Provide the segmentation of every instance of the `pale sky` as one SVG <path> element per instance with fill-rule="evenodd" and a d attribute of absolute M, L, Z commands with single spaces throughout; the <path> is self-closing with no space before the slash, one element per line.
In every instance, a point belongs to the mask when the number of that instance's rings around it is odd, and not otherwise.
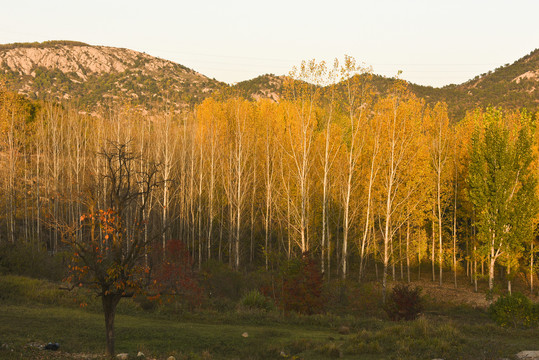
<path fill-rule="evenodd" d="M 373 68 L 374 73 L 392 77 L 401 69 L 403 79 L 423 85 L 442 86 L 452 83 L 460 83 L 507 63 L 511 63 L 539 47 L 539 0 L 373 0 L 369 1 L 319 0 L 302 1 L 212 0 L 168 1 L 110 0 L 81 1 L 77 0 L 0 0 L 0 43 L 25 42 L 52 40 L 75 40 L 91 44 L 128 48 L 177 62 L 215 79 L 230 83 L 246 80 L 265 73 L 286 74 L 303 60 L 331 61 L 347 54 Z"/>

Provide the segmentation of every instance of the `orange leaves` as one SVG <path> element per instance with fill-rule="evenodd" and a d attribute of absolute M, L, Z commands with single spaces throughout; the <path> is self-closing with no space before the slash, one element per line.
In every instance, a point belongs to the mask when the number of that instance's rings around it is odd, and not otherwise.
<path fill-rule="evenodd" d="M 149 296 L 146 298 L 150 301 L 156 301 L 160 300 L 161 296 L 161 294 L 158 294 L 153 296 Z"/>

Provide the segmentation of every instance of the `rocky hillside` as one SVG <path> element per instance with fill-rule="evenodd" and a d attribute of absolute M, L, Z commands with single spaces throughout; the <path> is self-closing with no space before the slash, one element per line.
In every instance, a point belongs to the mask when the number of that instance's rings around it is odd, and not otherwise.
<path fill-rule="evenodd" d="M 66 41 L 53 41 L 49 42 L 0 45 L 0 72 L 3 76 L 8 87 L 30 98 L 45 99 L 70 99 L 80 106 L 92 107 L 113 102 L 129 102 L 136 105 L 153 106 L 168 101 L 178 108 L 199 102 L 224 85 L 182 65 L 128 49 L 99 46 L 91 46 L 83 43 Z"/>
<path fill-rule="evenodd" d="M 267 98 L 275 101 L 279 101 L 282 95 L 282 86 L 286 76 L 276 76 L 272 74 L 265 74 L 252 79 L 237 83 L 234 87 L 238 94 L 248 99 L 257 100 L 263 98 Z"/>
<path fill-rule="evenodd" d="M 0 82 L 4 81 L 10 89 L 33 99 L 69 99 L 82 109 L 113 103 L 128 102 L 145 108 L 170 103 L 177 109 L 197 103 L 216 91 L 223 90 L 222 94 L 239 95 L 251 100 L 263 98 L 279 101 L 282 95 L 282 87 L 285 77 L 269 74 L 239 83 L 231 87 L 198 73 L 179 64 L 127 49 L 99 46 L 91 46 L 80 42 L 64 41 L 0 45 Z M 503 106 L 509 108 L 527 108 L 532 111 L 539 111 L 539 48 L 521 59 L 459 85 L 451 85 L 439 88 L 409 84 L 410 90 L 430 103 L 445 101 L 448 105 L 451 116 L 456 120 L 461 119 L 467 111 L 478 106 Z M 394 80 L 373 74 L 372 82 L 376 92 L 383 94 L 390 88 Z"/>

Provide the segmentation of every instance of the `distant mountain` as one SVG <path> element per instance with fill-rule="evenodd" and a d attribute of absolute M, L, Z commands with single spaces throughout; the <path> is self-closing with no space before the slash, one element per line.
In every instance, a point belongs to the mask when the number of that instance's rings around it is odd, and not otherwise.
<path fill-rule="evenodd" d="M 284 76 L 276 76 L 272 74 L 264 74 L 253 79 L 240 82 L 233 86 L 233 89 L 241 96 L 247 99 L 256 100 L 263 98 L 267 98 L 276 102 L 280 100 L 282 95 L 282 87 L 286 77 Z"/>
<path fill-rule="evenodd" d="M 429 103 L 447 102 L 451 117 L 456 120 L 462 119 L 467 111 L 477 107 L 498 106 L 513 109 L 525 108 L 534 112 L 539 110 L 539 48 L 530 53 L 512 64 L 508 64 L 485 74 L 478 75 L 473 79 L 458 85 L 449 85 L 441 88 L 437 88 L 408 83 L 411 92 L 424 99 Z M 277 101 L 282 95 L 282 85 L 284 78 L 271 75 L 264 75 L 254 79 L 238 83 L 236 87 L 239 93 L 248 98 L 257 99 L 261 97 L 267 97 Z M 395 79 L 373 74 L 371 78 L 374 91 L 379 94 L 385 94 L 394 85 Z"/>
<path fill-rule="evenodd" d="M 467 111 L 475 107 L 498 106 L 515 109 L 524 108 L 533 111 L 539 111 L 539 48 L 511 64 L 507 64 L 487 73 L 479 75 L 463 84 L 446 86 L 441 88 L 436 88 L 410 84 L 411 90 L 420 97 L 424 98 L 429 102 L 445 101 L 448 105 L 450 113 L 457 119 L 462 118 Z"/>
<path fill-rule="evenodd" d="M 10 89 L 33 99 L 69 99 L 79 106 L 88 108 L 120 102 L 128 102 L 144 108 L 168 103 L 178 109 L 198 103 L 213 93 L 223 90 L 222 94 L 235 94 L 251 100 L 266 98 L 279 102 L 282 96 L 282 88 L 285 77 L 268 74 L 230 86 L 173 62 L 128 49 L 92 45 L 69 41 L 51 41 L 42 43 L 21 43 L 0 45 L 0 82 L 2 77 Z M 467 111 L 478 106 L 502 106 L 508 108 L 527 108 L 532 111 L 539 110 L 539 48 L 512 64 L 508 64 L 459 85 L 450 85 L 440 88 L 409 84 L 410 91 L 430 103 L 444 101 L 448 104 L 450 115 L 456 120 L 461 119 Z M 372 83 L 376 93 L 384 94 L 394 84 L 394 79 L 373 74 Z"/>
<path fill-rule="evenodd" d="M 128 102 L 146 107 L 169 102 L 178 109 L 201 101 L 213 92 L 226 85 L 179 64 L 128 49 L 100 46 L 93 46 L 79 42 L 65 41 L 51 41 L 42 43 L 21 43 L 0 45 L 0 72 L 9 88 L 32 99 L 51 99 L 55 100 L 70 99 L 80 106 L 91 108 L 116 102 Z"/>

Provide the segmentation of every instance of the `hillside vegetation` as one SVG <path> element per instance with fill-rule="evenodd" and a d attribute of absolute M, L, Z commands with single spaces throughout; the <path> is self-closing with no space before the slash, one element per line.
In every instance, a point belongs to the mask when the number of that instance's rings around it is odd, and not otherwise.
<path fill-rule="evenodd" d="M 264 75 L 230 86 L 200 74 L 179 64 L 127 49 L 90 45 L 74 41 L 49 41 L 41 43 L 19 43 L 0 45 L 0 74 L 10 89 L 35 99 L 63 101 L 67 99 L 89 110 L 95 110 L 97 106 L 109 105 L 113 103 L 130 103 L 146 110 L 156 106 L 171 106 L 177 110 L 199 103 L 216 91 L 227 96 L 231 94 L 251 100 L 269 99 L 278 102 L 282 97 L 284 76 Z M 430 105 L 439 102 L 447 103 L 450 117 L 456 121 L 461 120 L 466 112 L 477 107 L 500 106 L 510 109 L 526 108 L 533 112 L 539 108 L 539 49 L 514 62 L 478 76 L 462 84 L 445 86 L 441 88 L 409 84 L 410 90 L 419 97 L 425 99 Z M 371 81 L 376 92 L 384 96 L 394 84 L 395 79 L 372 74 Z"/>
<path fill-rule="evenodd" d="M 201 101 L 222 85 L 218 82 L 181 65 L 132 50 L 99 46 L 91 46 L 83 43 L 63 41 L 51 41 L 43 43 L 11 44 L 0 46 L 0 72 L 9 88 L 34 99 L 61 100 L 70 100 L 80 108 L 94 109 L 98 106 L 109 105 L 113 103 L 128 103 L 148 108 L 157 104 L 169 106 L 178 109 Z"/>

